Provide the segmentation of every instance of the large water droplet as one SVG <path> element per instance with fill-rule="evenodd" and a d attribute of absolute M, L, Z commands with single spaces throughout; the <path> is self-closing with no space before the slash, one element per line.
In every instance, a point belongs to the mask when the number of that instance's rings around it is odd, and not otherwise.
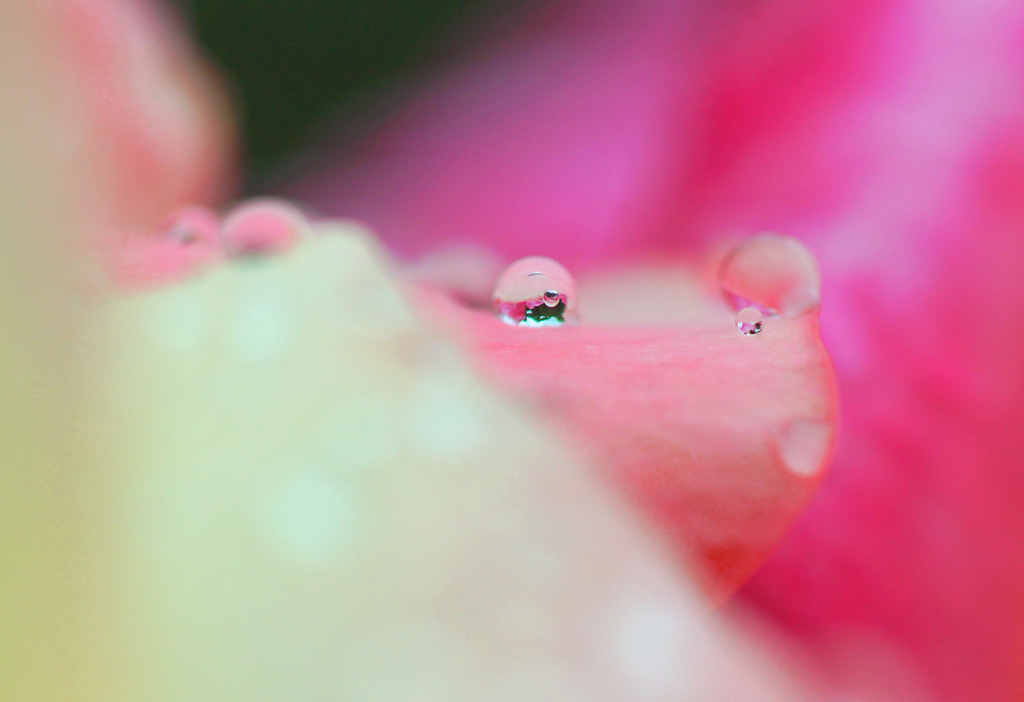
<path fill-rule="evenodd" d="M 506 323 L 517 325 L 544 326 L 558 325 L 577 320 L 575 283 L 567 270 L 554 260 L 544 257 L 529 257 L 513 262 L 500 276 L 494 291 L 493 300 L 496 310 Z"/>
<path fill-rule="evenodd" d="M 814 258 L 800 242 L 790 237 L 764 233 L 741 243 L 726 256 L 719 271 L 719 284 L 736 309 L 754 307 L 767 314 L 779 314 L 786 318 L 800 316 L 816 308 L 820 300 L 820 275 Z"/>
<path fill-rule="evenodd" d="M 739 311 L 736 317 L 735 321 L 737 328 L 742 334 L 749 335 L 761 333 L 763 325 L 763 313 L 754 307 L 746 307 Z"/>

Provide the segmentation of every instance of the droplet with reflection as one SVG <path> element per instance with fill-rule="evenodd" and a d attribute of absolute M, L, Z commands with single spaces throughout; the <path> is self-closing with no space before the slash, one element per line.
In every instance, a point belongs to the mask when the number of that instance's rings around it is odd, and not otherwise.
<path fill-rule="evenodd" d="M 539 326 L 555 326 L 577 321 L 575 282 L 565 267 L 550 258 L 535 256 L 518 260 L 505 269 L 499 278 L 494 291 L 493 300 L 497 312 L 506 323 L 514 325 Z"/>
<path fill-rule="evenodd" d="M 760 310 L 753 307 L 746 307 L 739 311 L 736 316 L 735 321 L 737 328 L 741 334 L 750 335 L 754 335 L 760 333 L 763 327 L 763 315 Z"/>
<path fill-rule="evenodd" d="M 761 234 L 739 244 L 724 258 L 718 274 L 719 285 L 736 310 L 753 307 L 767 316 L 797 317 L 816 309 L 820 302 L 820 275 L 814 258 L 805 246 L 794 238 L 773 234 Z"/>

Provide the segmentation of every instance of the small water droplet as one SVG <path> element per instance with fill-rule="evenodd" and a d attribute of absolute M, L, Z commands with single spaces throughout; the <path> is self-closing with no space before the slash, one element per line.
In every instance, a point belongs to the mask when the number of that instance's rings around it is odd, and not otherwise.
<path fill-rule="evenodd" d="M 198 237 L 195 231 L 185 226 L 175 226 L 167 232 L 171 239 L 183 245 L 188 245 L 197 241 Z"/>
<path fill-rule="evenodd" d="M 753 307 L 747 307 L 739 311 L 736 317 L 735 322 L 738 330 L 743 334 L 748 335 L 752 335 L 760 333 L 763 327 L 763 315 L 761 311 Z"/>
<path fill-rule="evenodd" d="M 190 206 L 178 210 L 169 215 L 163 224 L 161 230 L 166 238 L 182 246 L 203 245 L 211 246 L 215 245 L 218 235 L 220 223 L 218 217 L 213 211 L 201 206 Z"/>
<path fill-rule="evenodd" d="M 814 258 L 805 246 L 794 238 L 772 234 L 763 234 L 747 240 L 738 245 L 724 258 L 719 273 L 719 285 L 736 309 L 753 307 L 768 315 L 780 315 L 784 317 L 798 317 L 818 307 L 820 300 L 820 275 Z"/>
<path fill-rule="evenodd" d="M 573 279 L 566 269 L 554 260 L 543 257 L 528 257 L 511 264 L 499 277 L 493 296 L 494 306 L 504 322 L 514 325 L 553 326 L 577 320 L 575 286 Z"/>

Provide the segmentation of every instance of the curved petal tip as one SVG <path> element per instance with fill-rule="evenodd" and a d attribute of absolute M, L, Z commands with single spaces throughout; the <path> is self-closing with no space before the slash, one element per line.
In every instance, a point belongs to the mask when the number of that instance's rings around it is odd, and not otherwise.
<path fill-rule="evenodd" d="M 837 393 L 831 362 L 817 332 L 818 273 L 809 252 L 790 238 L 771 236 L 747 240 L 728 256 L 722 285 L 732 293 L 784 314 L 766 317 L 762 331 L 754 336 L 736 332 L 734 312 L 714 299 L 718 291 L 707 289 L 692 298 L 679 297 L 678 287 L 657 284 L 665 270 L 634 277 L 647 282 L 632 295 L 602 295 L 598 288 L 609 283 L 580 280 L 581 302 L 596 319 L 623 318 L 597 307 L 607 302 L 631 308 L 639 305 L 666 311 L 665 322 L 594 324 L 543 329 L 504 326 L 494 314 L 469 307 L 428 287 L 418 289 L 428 315 L 463 339 L 472 357 L 497 386 L 533 405 L 576 444 L 585 446 L 599 469 L 631 494 L 642 511 L 670 538 L 716 601 L 731 595 L 773 549 L 816 490 L 832 451 L 837 417 Z M 678 279 L 708 279 L 679 264 L 671 272 Z M 699 321 L 680 324 L 679 307 L 696 308 L 683 316 Z"/>

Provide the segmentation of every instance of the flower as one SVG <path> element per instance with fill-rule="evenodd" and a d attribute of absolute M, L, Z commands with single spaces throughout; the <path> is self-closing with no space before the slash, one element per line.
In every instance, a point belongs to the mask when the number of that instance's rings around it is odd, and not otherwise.
<path fill-rule="evenodd" d="M 1018 699 L 1022 682 L 1022 548 L 1020 451 L 1021 375 L 1015 320 L 1024 301 L 1017 279 L 1024 257 L 1024 173 L 1021 42 L 1024 14 L 1014 3 L 767 3 L 722 9 L 668 2 L 572 4 L 481 52 L 476 64 L 436 80 L 347 160 L 330 156 L 292 192 L 330 211 L 344 211 L 378 223 L 395 245 L 418 251 L 444 237 L 489 241 L 513 255 L 544 249 L 571 266 L 595 265 L 643 250 L 691 250 L 734 230 L 787 231 L 805 242 L 821 261 L 824 284 L 822 334 L 835 360 L 844 410 L 840 443 L 830 478 L 779 550 L 746 587 L 741 599 L 783 625 L 818 654 L 820 663 L 855 679 L 901 658 L 927 688 L 942 699 Z M 864 652 L 882 645 L 887 655 Z"/>
<path fill-rule="evenodd" d="M 771 229 L 797 235 L 821 260 L 824 284 L 822 333 L 834 357 L 844 403 L 842 436 L 832 475 L 779 550 L 746 587 L 740 602 L 784 625 L 830 686 L 883 698 L 1012 699 L 1021 690 L 1021 587 L 1016 424 L 1021 402 L 1012 322 L 1022 298 L 1017 281 L 1021 211 L 1020 9 L 995 2 L 968 10 L 951 1 L 934 12 L 915 2 L 828 5 L 772 3 L 739 9 L 681 7 L 677 2 L 608 2 L 565 4 L 483 51 L 479 63 L 430 86 L 358 153 L 321 167 L 288 193 L 339 214 L 368 221 L 394 251 L 420 254 L 447 241 L 484 242 L 509 257 L 543 252 L 583 274 L 627 257 L 701 262 L 721 257 L 721 234 Z M 298 328 L 308 348 L 333 348 L 394 404 L 425 369 L 386 356 L 388 347 L 429 354 L 430 344 L 381 273 L 370 246 L 350 223 L 318 266 L 309 254 L 249 279 L 230 271 L 191 286 L 204 301 L 220 300 L 245 353 L 259 357 L 285 343 L 276 326 Z M 582 678 L 566 677 L 565 667 L 542 667 L 513 644 L 536 635 L 517 633 L 497 648 L 529 660 L 529 674 L 515 674 L 511 689 L 529 679 L 548 695 L 561 686 L 590 699 L 614 689 L 618 699 L 695 691 L 666 673 L 674 660 L 705 660 L 686 646 L 706 635 L 710 659 L 705 696 L 754 698 L 742 666 L 763 666 L 744 633 L 740 653 L 724 654 L 716 619 L 693 613 L 698 597 L 665 573 L 663 558 L 630 516 L 574 471 L 552 480 L 551 493 L 533 493 L 545 472 L 509 490 L 518 506 L 555 505 L 605 539 L 611 552 L 655 583 L 651 609 L 630 606 L 615 630 L 637 679 L 580 693 L 580 680 L 618 680 L 595 650 L 574 639 L 554 646 L 553 660 L 573 649 L 589 663 Z M 161 479 L 182 468 L 202 485 L 205 473 L 168 457 L 213 455 L 229 446 L 264 467 L 240 435 L 204 434 L 195 451 L 160 444 L 179 433 L 131 417 L 184 402 L 181 388 L 200 376 L 220 391 L 208 400 L 227 417 L 259 418 L 252 408 L 299 402 L 301 389 L 321 403 L 330 365 L 314 354 L 311 375 L 282 360 L 290 382 L 283 387 L 191 348 L 193 373 L 159 377 L 167 356 L 146 357 L 126 341 L 165 304 L 192 310 L 184 291 L 117 305 L 106 350 L 121 361 L 112 368 L 150 392 L 147 403 L 126 395 L 110 401 L 109 427 L 136 427 L 138 460 L 162 445 L 171 464 Z M 513 378 L 520 396 L 558 408 L 579 453 L 544 465 L 580 465 L 623 445 L 608 428 L 643 427 L 647 405 L 625 407 L 636 423 L 620 422 L 618 400 L 638 397 L 628 377 L 593 373 L 585 350 L 608 340 L 585 330 L 541 346 L 537 357 L 477 319 L 423 292 L 420 316 L 435 329 L 451 329 L 486 375 Z M 671 376 L 681 357 L 696 364 L 700 350 L 672 358 L 661 340 L 630 333 L 621 368 L 640 352 L 667 359 L 661 373 L 671 390 L 690 380 L 718 428 L 745 414 L 729 381 L 739 374 L 757 389 L 762 373 L 795 378 L 750 401 L 787 419 L 806 397 L 826 418 L 834 407 L 813 317 L 779 322 L 799 332 L 750 372 L 746 358 L 716 347 L 712 371 Z M 255 479 L 279 486 L 266 509 L 275 537 L 301 560 L 329 554 L 355 525 L 339 518 L 350 496 L 335 474 L 261 468 Z M 222 159 L 193 156 L 153 168 L 148 183 L 167 183 L 154 198 L 103 207 L 106 226 L 154 228 L 166 212 L 212 191 L 191 184 L 224 182 Z M 418 637 L 376 626 L 370 641 L 340 658 L 374 665 L 407 646 L 434 671 L 472 657 L 459 636 L 425 628 Z M 556 446 L 543 424 L 477 388 L 464 369 L 451 369 L 423 391 L 424 400 L 470 422 L 463 392 L 495 407 L 486 419 Z M 149 584 L 172 613 L 203 607 L 202 592 L 238 573 L 204 560 L 187 576 L 172 549 L 149 560 L 159 573 L 183 579 L 198 600 Z M 376 483 L 417 497 L 401 504 L 412 513 L 495 487 L 492 469 L 472 493 L 453 488 L 474 475 L 463 469 L 440 481 Z M 158 515 L 211 514 L 178 479 L 150 488 L 148 528 L 178 526 Z M 792 480 L 764 494 L 796 496 L 754 531 L 762 556 L 815 486 Z M 633 442 L 613 464 L 642 459 L 624 478 L 642 500 L 664 493 L 667 481 L 650 481 L 650 458 L 666 447 Z M 333 320 L 319 336 L 309 314 L 339 290 L 323 282 L 333 272 L 345 278 L 346 321 Z M 511 548 L 555 549 L 550 535 L 577 533 L 551 518 L 551 507 L 520 521 L 550 528 L 546 538 L 493 542 Z M 475 455 L 513 455 L 530 465 L 544 457 L 501 435 Z M 343 425 L 385 427 L 391 414 L 373 402 L 352 402 L 360 410 Z M 772 658 L 789 673 L 764 683 L 761 694 L 785 699 L 807 680 Z M 281 290 L 299 290 L 306 310 L 289 323 L 281 313 Z M 455 584 L 411 590 L 413 602 L 444 603 Z M 756 564 L 756 557 L 732 574 L 697 570 L 705 581 L 737 584 Z M 272 452 L 274 436 L 308 436 L 274 412 L 281 426 L 255 442 Z M 455 543 L 472 517 L 433 514 Z M 693 413 L 650 413 L 682 420 L 636 436 L 663 438 Z M 247 670 L 259 650 L 250 646 L 228 661 L 234 672 Z M 247 481 L 215 474 L 199 496 Z M 275 585 L 258 592 L 288 592 L 257 560 L 244 563 Z M 475 541 L 466 550 L 494 570 L 493 551 Z M 390 316 L 364 313 L 379 306 L 395 314 L 395 327 L 362 334 Z M 603 571 L 577 593 L 586 601 L 612 576 Z M 682 435 L 710 452 L 723 435 Z M 394 602 L 395 571 L 373 570 Z M 547 592 L 515 570 L 511 580 L 528 593 Z M 593 284 L 631 303 L 634 287 Z M 688 549 L 696 530 L 686 523 L 671 535 Z M 762 480 L 765 460 L 736 460 Z M 315 576 L 297 581 L 317 603 Z M 155 416 L 177 422 L 189 412 L 156 410 Z M 278 610 L 304 622 L 301 608 L 290 602 Z M 355 433 L 344 450 L 370 451 Z M 598 597 L 584 606 L 601 614 L 609 602 Z M 229 631 L 246 631 L 229 615 L 219 622 Z M 303 675 L 325 676 L 327 667 L 305 665 Z M 107 131 L 113 141 L 132 131 L 115 125 Z M 147 91 L 166 83 L 158 78 L 135 84 Z M 641 294 L 644 304 L 662 313 L 664 304 Z M 419 669 L 412 677 L 449 689 Z M 338 389 L 358 393 L 359 383 L 349 378 Z M 443 444 L 431 465 L 448 465 Z M 106 6 L 81 2 L 96 18 Z M 586 631 L 571 617 L 566 631 Z M 466 566 L 448 560 L 441 573 Z"/>

